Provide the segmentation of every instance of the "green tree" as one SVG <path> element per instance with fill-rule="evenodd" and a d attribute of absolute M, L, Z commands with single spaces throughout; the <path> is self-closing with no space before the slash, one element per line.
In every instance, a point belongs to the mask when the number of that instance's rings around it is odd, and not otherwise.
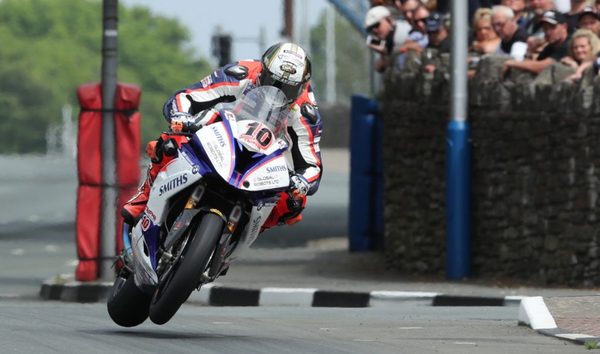
<path fill-rule="evenodd" d="M 0 4 L 0 87 L 0 133 L 5 138 L 0 153 L 44 152 L 45 148 L 45 134 L 48 126 L 61 120 L 60 108 L 67 102 L 77 107 L 76 87 L 84 83 L 101 81 L 102 0 L 2 0 Z M 119 81 L 139 85 L 142 89 L 142 141 L 153 139 L 167 126 L 161 113 L 163 104 L 176 90 L 191 84 L 190 79 L 199 80 L 211 71 L 210 65 L 189 49 L 189 31 L 175 20 L 152 14 L 146 7 L 125 8 L 121 6 L 119 10 Z"/>
<path fill-rule="evenodd" d="M 370 75 L 371 71 L 369 57 L 369 51 L 365 43 L 364 37 L 344 18 L 337 13 L 335 17 L 336 79 L 336 92 L 337 100 L 341 103 L 349 103 L 352 94 L 359 93 L 365 94 L 369 92 Z M 325 10 L 321 15 L 318 24 L 311 28 L 311 55 L 313 62 L 313 76 L 312 83 L 317 93 L 317 98 L 324 96 L 326 85 L 326 24 L 327 18 Z"/>

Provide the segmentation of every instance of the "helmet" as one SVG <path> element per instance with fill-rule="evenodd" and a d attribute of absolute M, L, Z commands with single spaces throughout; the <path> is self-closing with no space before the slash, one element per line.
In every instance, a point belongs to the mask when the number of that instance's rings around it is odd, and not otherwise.
<path fill-rule="evenodd" d="M 261 60 L 262 64 L 262 71 L 258 78 L 257 82 L 259 86 L 273 86 L 281 89 L 287 98 L 287 103 L 290 104 L 297 100 L 304 90 L 311 76 L 311 60 L 308 54 L 304 49 L 297 45 L 292 43 L 279 43 L 270 47 L 263 55 Z"/>

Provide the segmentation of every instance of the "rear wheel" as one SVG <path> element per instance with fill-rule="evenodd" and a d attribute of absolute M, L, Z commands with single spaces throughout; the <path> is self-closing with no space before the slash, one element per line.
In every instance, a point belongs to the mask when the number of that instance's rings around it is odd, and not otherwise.
<path fill-rule="evenodd" d="M 148 318 L 150 303 L 152 298 L 139 290 L 135 284 L 133 273 L 126 278 L 121 276 L 117 276 L 108 298 L 107 305 L 108 312 L 112 320 L 117 324 L 124 327 L 133 327 L 142 323 Z"/>
<path fill-rule="evenodd" d="M 174 267 L 169 273 L 167 279 L 163 279 L 151 301 L 149 315 L 152 322 L 160 325 L 166 323 L 173 317 L 180 307 L 187 299 L 193 290 L 198 286 L 201 276 L 204 272 L 211 256 L 221 235 L 224 225 L 224 221 L 216 214 L 208 213 L 203 216 L 200 224 L 195 233 L 193 238 L 188 246 L 183 250 L 181 255 Z"/>

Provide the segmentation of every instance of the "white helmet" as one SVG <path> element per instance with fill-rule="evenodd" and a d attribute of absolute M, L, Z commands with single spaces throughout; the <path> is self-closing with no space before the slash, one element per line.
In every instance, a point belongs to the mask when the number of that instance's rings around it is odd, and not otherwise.
<path fill-rule="evenodd" d="M 257 82 L 259 86 L 267 85 L 276 87 L 282 90 L 286 96 L 289 104 L 297 100 L 304 90 L 311 76 L 311 60 L 308 54 L 304 49 L 297 45 L 292 43 L 280 43 L 270 47 L 262 56 L 262 71 L 258 78 Z"/>

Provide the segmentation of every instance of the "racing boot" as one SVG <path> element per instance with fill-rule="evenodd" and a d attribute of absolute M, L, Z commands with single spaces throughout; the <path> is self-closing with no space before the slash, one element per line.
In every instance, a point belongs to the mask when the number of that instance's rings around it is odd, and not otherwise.
<path fill-rule="evenodd" d="M 121 215 L 128 224 L 133 225 L 140 214 L 145 210 L 149 197 L 151 187 L 158 174 L 163 167 L 175 157 L 177 150 L 181 143 L 187 141 L 187 138 L 183 136 L 170 136 L 169 134 L 163 133 L 157 141 L 152 141 L 147 144 L 146 151 L 146 155 L 150 158 L 151 162 L 148 168 L 146 179 L 138 189 L 138 193 L 131 198 L 121 209 Z"/>
<path fill-rule="evenodd" d="M 134 225 L 136 218 L 145 210 L 149 197 L 150 190 L 152 183 L 154 179 L 152 175 L 153 163 L 151 163 L 148 169 L 147 176 L 146 178 L 140 186 L 136 194 L 124 204 L 121 210 L 121 215 L 126 223 L 130 225 Z"/>
<path fill-rule="evenodd" d="M 145 210 L 149 197 L 150 190 L 153 182 L 161 168 L 163 167 L 166 162 L 164 162 L 162 145 L 164 141 L 164 133 L 158 140 L 149 142 L 146 147 L 146 154 L 150 159 L 151 161 L 147 171 L 146 178 L 143 182 L 134 196 L 124 204 L 121 210 L 121 215 L 126 223 L 133 225 L 140 214 Z"/>

